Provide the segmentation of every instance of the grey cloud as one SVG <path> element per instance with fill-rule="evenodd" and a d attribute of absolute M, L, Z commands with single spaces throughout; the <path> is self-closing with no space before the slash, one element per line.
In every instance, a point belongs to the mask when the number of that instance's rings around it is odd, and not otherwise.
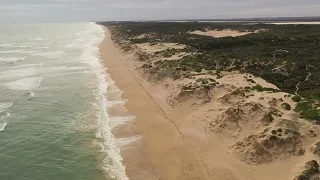
<path fill-rule="evenodd" d="M 221 18 L 244 17 L 286 16 L 314 16 L 319 15 L 320 4 L 320 0 L 0 0 L 0 22 L 6 22 L 10 21 L 19 22 L 49 22 L 72 21 L 88 21 L 111 20 L 139 20 L 162 19 L 202 18 Z"/>

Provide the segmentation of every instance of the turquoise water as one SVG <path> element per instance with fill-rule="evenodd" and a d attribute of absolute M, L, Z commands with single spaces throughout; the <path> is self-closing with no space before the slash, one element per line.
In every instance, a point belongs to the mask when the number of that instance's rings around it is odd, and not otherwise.
<path fill-rule="evenodd" d="M 106 79 L 105 69 L 102 65 L 99 54 L 98 47 L 104 36 L 103 31 L 99 26 L 93 23 L 80 23 L 76 24 L 55 24 L 11 25 L 1 26 L 0 39 L 0 180 L 78 180 L 127 179 L 118 149 L 115 145 L 115 141 L 110 131 L 108 114 L 106 112 L 108 102 L 105 96 L 108 83 Z"/>

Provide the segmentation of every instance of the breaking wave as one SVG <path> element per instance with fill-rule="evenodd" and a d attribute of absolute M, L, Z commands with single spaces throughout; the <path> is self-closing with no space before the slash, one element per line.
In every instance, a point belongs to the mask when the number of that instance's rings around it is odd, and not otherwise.
<path fill-rule="evenodd" d="M 0 132 L 4 131 L 6 126 L 7 126 L 7 122 L 0 122 Z"/>
<path fill-rule="evenodd" d="M 34 90 L 40 86 L 42 79 L 42 77 L 33 77 L 29 78 L 26 78 L 10 82 L 7 83 L 3 83 L 4 86 L 10 89 L 15 90 Z"/>
<path fill-rule="evenodd" d="M 81 58 L 84 63 L 88 64 L 89 68 L 94 72 L 97 78 L 98 82 L 98 88 L 96 94 L 98 102 L 94 104 L 100 108 L 100 110 L 97 115 L 99 122 L 99 127 L 96 135 L 98 139 L 103 139 L 104 141 L 100 144 L 103 152 L 107 154 L 107 156 L 104 160 L 103 167 L 108 174 L 113 178 L 121 180 L 128 180 L 128 177 L 126 175 L 125 167 L 122 162 L 123 160 L 120 154 L 120 150 L 118 146 L 117 141 L 114 137 L 111 131 L 112 129 L 110 126 L 110 118 L 107 112 L 107 107 L 108 101 L 105 96 L 106 96 L 108 84 L 107 80 L 106 70 L 103 66 L 100 61 L 99 49 L 97 47 L 104 38 L 104 32 L 102 28 L 94 23 L 91 23 L 84 32 L 77 33 L 82 38 L 78 39 L 79 46 L 85 48 Z"/>

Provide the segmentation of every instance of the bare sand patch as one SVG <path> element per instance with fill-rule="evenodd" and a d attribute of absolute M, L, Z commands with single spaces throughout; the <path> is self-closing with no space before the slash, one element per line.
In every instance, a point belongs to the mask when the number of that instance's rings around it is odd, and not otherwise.
<path fill-rule="evenodd" d="M 265 81 L 264 79 L 257 77 L 254 76 L 250 74 L 242 74 L 236 71 L 232 72 L 222 72 L 223 77 L 216 80 L 221 84 L 227 84 L 232 85 L 236 87 L 243 87 L 259 85 L 263 87 L 268 88 L 278 89 L 278 87 L 270 83 Z"/>
<path fill-rule="evenodd" d="M 138 48 L 144 52 L 145 52 L 149 54 L 155 54 L 153 53 L 164 51 L 168 49 L 180 49 L 180 50 L 185 48 L 186 46 L 181 44 L 173 43 L 159 43 L 155 44 L 147 43 L 142 43 L 140 44 L 136 44 Z"/>
<path fill-rule="evenodd" d="M 228 29 L 226 29 L 221 31 L 217 30 L 201 31 L 200 30 L 194 31 L 189 33 L 192 34 L 193 34 L 205 36 L 209 36 L 217 38 L 228 37 L 233 37 L 242 36 L 254 33 L 257 33 L 261 31 L 262 30 L 257 30 L 253 32 L 242 32 L 234 30 Z"/>

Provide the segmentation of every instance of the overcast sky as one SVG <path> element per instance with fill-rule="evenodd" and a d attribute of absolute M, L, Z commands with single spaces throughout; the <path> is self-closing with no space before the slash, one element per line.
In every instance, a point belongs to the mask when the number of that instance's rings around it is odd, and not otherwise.
<path fill-rule="evenodd" d="M 137 20 L 170 19 L 203 18 L 228 18 L 251 17 L 264 17 L 287 16 L 320 16 L 320 0 L 0 0 L 0 22 L 51 22 L 74 21 L 89 21 L 112 20 Z"/>

